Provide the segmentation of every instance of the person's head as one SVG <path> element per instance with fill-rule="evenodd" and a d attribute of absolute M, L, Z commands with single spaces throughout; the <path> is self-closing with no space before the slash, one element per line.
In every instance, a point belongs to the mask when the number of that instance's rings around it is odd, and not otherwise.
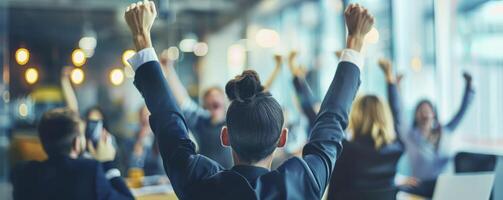
<path fill-rule="evenodd" d="M 102 121 L 103 123 L 103 127 L 108 130 L 109 130 L 108 122 L 103 110 L 100 106 L 96 105 L 87 109 L 87 110 L 85 113 L 84 117 L 83 117 L 86 122 L 91 121 Z"/>
<path fill-rule="evenodd" d="M 67 108 L 56 108 L 48 111 L 44 113 L 38 125 L 38 133 L 43 147 L 45 151 L 50 157 L 60 155 L 68 156 L 72 154 L 77 155 L 83 150 L 81 138 L 83 132 L 82 129 L 82 124 L 78 114 Z"/>
<path fill-rule="evenodd" d="M 99 121 L 100 120 L 104 120 L 104 115 L 102 109 L 98 106 L 92 106 L 94 107 L 90 107 L 86 112 L 85 117 L 86 121 L 89 120 Z"/>
<path fill-rule="evenodd" d="M 288 131 L 284 126 L 284 118 L 281 106 L 272 96 L 269 92 L 264 91 L 256 71 L 248 70 L 228 82 L 225 88 L 225 92 L 231 102 L 226 115 L 226 126 L 222 130 L 222 143 L 226 146 L 232 146 L 235 163 L 252 164 L 272 158 L 273 151 L 278 147 L 283 147 L 286 142 Z"/>
<path fill-rule="evenodd" d="M 437 126 L 438 122 L 437 114 L 435 109 L 431 101 L 427 100 L 421 100 L 417 105 L 415 109 L 413 126 L 416 127 L 423 127 L 434 128 Z"/>
<path fill-rule="evenodd" d="M 393 123 L 393 117 L 388 105 L 387 105 L 375 95 L 367 95 L 357 99 L 353 105 L 350 115 L 348 129 L 352 132 L 353 136 L 352 140 L 357 140 L 365 136 L 369 136 L 373 139 L 376 150 L 383 146 L 391 143 L 395 140 L 396 136 Z"/>
<path fill-rule="evenodd" d="M 209 87 L 203 94 L 203 107 L 210 112 L 211 116 L 212 119 L 223 120 L 225 115 L 225 95 L 222 89 L 218 87 Z"/>

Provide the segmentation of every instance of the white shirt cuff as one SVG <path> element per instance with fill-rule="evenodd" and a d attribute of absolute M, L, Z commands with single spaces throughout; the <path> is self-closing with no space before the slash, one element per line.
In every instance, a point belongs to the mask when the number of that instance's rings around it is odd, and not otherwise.
<path fill-rule="evenodd" d="M 135 70 L 142 65 L 147 62 L 154 61 L 158 61 L 158 59 L 155 51 L 154 48 L 150 47 L 151 48 L 146 48 L 141 50 L 134 55 L 134 56 L 129 59 L 128 60 L 129 63 L 133 68 Z"/>
<path fill-rule="evenodd" d="M 116 177 L 120 177 L 121 175 L 120 171 L 118 169 L 114 168 L 111 168 L 113 169 L 109 169 L 105 174 L 105 177 L 109 180 Z"/>
<path fill-rule="evenodd" d="M 351 49 L 344 49 L 341 54 L 340 62 L 341 61 L 349 62 L 355 64 L 361 71 L 364 65 L 364 59 L 361 53 Z"/>

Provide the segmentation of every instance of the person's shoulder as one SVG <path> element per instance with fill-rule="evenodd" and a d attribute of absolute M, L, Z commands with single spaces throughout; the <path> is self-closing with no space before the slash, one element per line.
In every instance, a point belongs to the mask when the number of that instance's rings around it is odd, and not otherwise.
<path fill-rule="evenodd" d="M 76 159 L 71 159 L 69 166 L 76 169 L 88 171 L 95 172 L 98 167 L 101 167 L 101 163 L 98 162 L 98 161 L 91 159 L 83 158 L 80 158 Z"/>
<path fill-rule="evenodd" d="M 38 168 L 44 161 L 24 161 L 17 163 L 13 168 L 11 174 L 24 174 L 28 172 L 33 171 L 34 168 Z"/>
<path fill-rule="evenodd" d="M 237 199 L 238 196 L 240 200 L 241 199 L 254 199 L 255 195 L 255 190 L 251 186 L 249 182 L 243 177 L 237 173 L 231 170 L 224 170 L 213 175 L 200 181 L 191 187 L 187 193 L 187 199 Z"/>

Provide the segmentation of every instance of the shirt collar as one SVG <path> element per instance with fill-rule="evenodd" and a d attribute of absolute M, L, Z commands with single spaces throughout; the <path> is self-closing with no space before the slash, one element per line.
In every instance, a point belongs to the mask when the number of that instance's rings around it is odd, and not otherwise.
<path fill-rule="evenodd" d="M 236 172 L 243 176 L 249 181 L 257 179 L 258 177 L 263 175 L 269 172 L 269 169 L 263 168 L 264 167 L 259 167 L 247 165 L 235 165 L 231 170 Z"/>

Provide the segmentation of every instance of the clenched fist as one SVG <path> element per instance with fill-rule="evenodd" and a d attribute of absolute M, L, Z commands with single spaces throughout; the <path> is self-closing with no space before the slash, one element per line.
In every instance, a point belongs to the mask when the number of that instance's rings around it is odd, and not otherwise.
<path fill-rule="evenodd" d="M 358 4 L 350 4 L 347 8 L 345 12 L 345 19 L 348 30 L 347 48 L 353 49 L 357 51 L 360 51 L 363 45 L 363 41 L 365 36 L 371 29 L 374 23 L 374 17 L 369 13 L 367 9 L 363 7 Z"/>
<path fill-rule="evenodd" d="M 138 51 L 145 48 L 151 47 L 150 32 L 154 21 L 157 15 L 157 13 L 154 2 L 145 0 L 141 1 L 132 4 L 126 8 L 125 19 L 133 36 L 133 39 L 135 43 L 136 49 Z"/>
<path fill-rule="evenodd" d="M 374 17 L 369 13 L 367 9 L 363 7 L 358 4 L 350 4 L 346 10 L 345 13 L 345 19 L 348 30 L 349 35 L 355 37 L 359 37 L 363 38 L 371 29 L 374 23 Z"/>

